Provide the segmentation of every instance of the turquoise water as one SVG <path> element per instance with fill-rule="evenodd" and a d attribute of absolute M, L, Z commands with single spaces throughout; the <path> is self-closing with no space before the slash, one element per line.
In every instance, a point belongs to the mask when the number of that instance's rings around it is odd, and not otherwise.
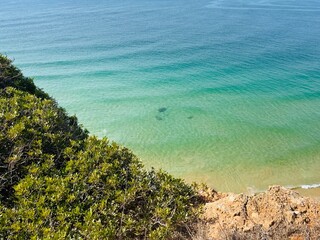
<path fill-rule="evenodd" d="M 26 75 L 34 77 L 36 84 L 52 95 L 69 113 L 77 115 L 80 121 L 91 133 L 108 137 L 132 149 L 142 160 L 147 167 L 163 168 L 176 176 L 192 181 L 203 181 L 221 191 L 241 191 L 263 189 L 272 184 L 291 186 L 309 185 L 318 186 L 320 181 L 320 2 L 309 0 L 218 0 L 214 1 L 200 0 L 142 0 L 128 1 L 110 0 L 106 1 L 90 0 L 9 0 L 0 7 L 0 51 L 13 58 Z"/>

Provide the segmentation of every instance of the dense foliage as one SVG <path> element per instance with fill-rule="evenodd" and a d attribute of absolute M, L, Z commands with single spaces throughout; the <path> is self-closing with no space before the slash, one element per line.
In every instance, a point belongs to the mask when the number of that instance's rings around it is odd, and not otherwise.
<path fill-rule="evenodd" d="M 28 168 L 31 164 L 41 164 L 46 158 L 52 158 L 57 168 L 64 164 L 67 159 L 63 154 L 64 149 L 70 145 L 70 140 L 83 140 L 87 136 L 85 131 L 80 128 L 75 117 L 68 117 L 65 113 L 63 109 L 57 107 L 54 101 L 47 99 L 41 99 L 25 92 L 21 92 L 10 87 L 0 90 L 0 172 L 1 176 L 0 181 L 0 199 L 9 203 L 11 202 L 10 198 L 13 192 L 12 187 L 22 178 L 26 175 Z"/>
<path fill-rule="evenodd" d="M 200 200 L 194 187 L 161 171 L 146 171 L 139 160 L 127 149 L 105 138 L 101 139 L 91 136 L 79 126 L 75 117 L 70 117 L 45 93 L 34 85 L 32 79 L 23 77 L 21 73 L 6 57 L 0 56 L 0 208 L 0 238 L 9 239 L 158 239 L 177 237 L 180 230 L 195 220 L 199 211 Z"/>

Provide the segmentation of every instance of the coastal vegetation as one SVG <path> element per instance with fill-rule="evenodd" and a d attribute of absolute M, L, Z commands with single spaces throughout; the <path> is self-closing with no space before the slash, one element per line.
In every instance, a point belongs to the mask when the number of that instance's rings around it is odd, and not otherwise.
<path fill-rule="evenodd" d="M 90 135 L 78 122 L 76 116 L 69 116 L 63 108 L 59 107 L 56 101 L 34 84 L 32 79 L 24 76 L 6 56 L 0 55 L 0 239 L 7 239 L 152 239 L 165 239 L 182 237 L 198 217 L 203 202 L 197 191 L 197 186 L 186 184 L 183 180 L 175 178 L 163 171 L 145 170 L 139 159 L 128 149 L 105 138 L 101 139 Z"/>

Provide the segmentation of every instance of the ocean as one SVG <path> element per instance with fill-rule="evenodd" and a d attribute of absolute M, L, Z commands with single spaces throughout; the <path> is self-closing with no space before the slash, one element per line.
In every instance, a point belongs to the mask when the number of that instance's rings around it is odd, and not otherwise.
<path fill-rule="evenodd" d="M 26 76 L 32 76 L 36 84 L 45 90 L 72 115 L 76 115 L 83 126 L 93 134 L 115 141 L 131 149 L 142 161 L 146 168 L 161 168 L 178 177 L 191 181 L 203 182 L 220 191 L 246 192 L 264 190 L 270 185 L 278 184 L 295 188 L 320 188 L 320 1 L 316 0 L 152 0 L 6 0 L 0 0 L 0 52 L 10 57 Z"/>

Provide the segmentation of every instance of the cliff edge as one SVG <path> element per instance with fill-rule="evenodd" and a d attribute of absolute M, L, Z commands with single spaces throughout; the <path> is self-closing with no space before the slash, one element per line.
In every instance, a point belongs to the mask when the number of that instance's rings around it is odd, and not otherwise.
<path fill-rule="evenodd" d="M 298 193 L 279 186 L 272 186 L 265 192 L 253 195 L 226 193 L 218 193 L 213 191 L 204 193 L 203 194 L 207 201 L 202 218 L 204 222 L 203 238 L 208 239 L 289 239 L 293 240 L 308 239 L 320 239 L 320 202 L 307 197 L 303 197 Z"/>

